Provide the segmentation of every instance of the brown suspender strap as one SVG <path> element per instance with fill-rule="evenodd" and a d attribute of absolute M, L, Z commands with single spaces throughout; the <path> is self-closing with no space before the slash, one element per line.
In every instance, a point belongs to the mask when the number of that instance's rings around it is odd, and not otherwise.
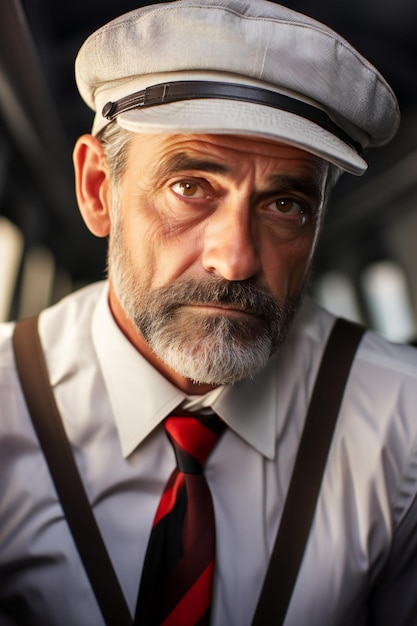
<path fill-rule="evenodd" d="M 339 318 L 335 323 L 325 350 L 307 416 L 277 537 L 252 626 L 280 626 L 284 621 L 310 529 L 333 432 L 350 368 L 364 329 Z M 37 317 L 19 321 L 16 325 L 13 341 L 18 372 L 29 410 L 69 526 L 107 626 L 132 626 L 132 619 L 85 492 L 52 392 L 37 330 Z"/>
<path fill-rule="evenodd" d="M 283 624 L 304 552 L 311 526 L 331 442 L 344 391 L 356 350 L 363 334 L 364 328 L 342 319 L 337 319 L 332 330 L 324 352 L 310 403 L 278 532 L 252 626 L 279 626 Z"/>
<path fill-rule="evenodd" d="M 24 392 L 27 406 L 40 442 L 67 521 L 107 626 L 132 626 L 132 618 L 108 554 L 79 474 L 72 451 L 61 420 L 50 385 L 46 366 L 37 330 L 37 318 L 30 318 L 17 322 L 13 340 L 16 363 L 22 388 Z"/>

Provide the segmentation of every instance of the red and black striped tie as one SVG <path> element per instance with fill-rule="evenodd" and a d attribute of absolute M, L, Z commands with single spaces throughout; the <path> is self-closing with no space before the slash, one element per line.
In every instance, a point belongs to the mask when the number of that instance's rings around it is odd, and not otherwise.
<path fill-rule="evenodd" d="M 174 448 L 177 464 L 166 485 L 155 516 L 144 564 L 135 618 L 135 626 L 204 626 L 209 624 L 215 552 L 215 534 L 213 505 L 211 495 L 203 473 L 205 464 L 226 426 L 216 415 L 202 416 L 181 415 L 168 417 L 163 425 Z"/>

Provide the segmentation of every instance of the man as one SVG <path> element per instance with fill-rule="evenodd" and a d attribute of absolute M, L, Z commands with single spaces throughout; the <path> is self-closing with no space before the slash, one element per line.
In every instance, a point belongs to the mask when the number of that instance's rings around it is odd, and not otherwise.
<path fill-rule="evenodd" d="M 162 623 L 145 611 L 153 589 L 147 577 L 158 557 L 145 555 L 162 517 L 176 507 L 181 486 L 176 481 L 173 496 L 163 488 L 176 465 L 173 446 L 164 429 L 172 412 L 202 412 L 208 429 L 220 418 L 225 430 L 207 454 L 204 473 L 213 501 L 216 546 L 213 588 L 204 598 L 211 605 L 210 624 L 217 626 L 244 626 L 252 624 L 282 513 L 318 368 L 335 319 L 303 296 L 328 197 L 341 171 L 359 175 L 366 170 L 362 149 L 389 141 L 400 121 L 395 96 L 377 71 L 333 31 L 307 17 L 265 0 L 185 0 L 138 9 L 99 29 L 82 47 L 75 66 L 80 94 L 96 113 L 92 134 L 79 138 L 74 153 L 77 198 L 84 220 L 94 235 L 109 238 L 109 282 L 88 287 L 40 314 L 39 331 L 53 393 L 93 511 L 130 612 L 139 624 Z M 417 561 L 416 452 L 417 358 L 414 349 L 390 345 L 373 333 L 366 333 L 356 354 L 339 413 L 308 539 L 285 619 L 286 626 L 409 625 L 417 623 Z M 103 625 L 103 618 L 73 540 L 29 417 L 15 369 L 12 345 L 13 323 L 1 329 L 0 625 Z M 178 618 L 189 588 L 163 623 L 207 623 L 208 608 L 197 594 Z M 157 603 L 166 601 L 158 586 Z M 285 581 L 276 580 L 277 595 Z M 202 541 L 196 558 L 206 551 Z M 300 506 L 308 494 L 299 492 Z"/>

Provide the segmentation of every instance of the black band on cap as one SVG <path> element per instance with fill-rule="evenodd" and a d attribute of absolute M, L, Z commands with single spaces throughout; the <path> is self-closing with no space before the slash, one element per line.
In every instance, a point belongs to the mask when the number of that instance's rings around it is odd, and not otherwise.
<path fill-rule="evenodd" d="M 271 107 L 289 112 L 307 119 L 336 136 L 356 150 L 360 155 L 362 151 L 361 145 L 352 139 L 349 135 L 330 119 L 325 112 L 309 104 L 288 96 L 258 87 L 228 83 L 205 81 L 178 81 L 158 84 L 134 93 L 115 102 L 107 102 L 103 108 L 101 115 L 112 122 L 117 116 L 130 110 L 151 107 L 183 100 L 198 99 L 223 99 L 243 101 Z"/>

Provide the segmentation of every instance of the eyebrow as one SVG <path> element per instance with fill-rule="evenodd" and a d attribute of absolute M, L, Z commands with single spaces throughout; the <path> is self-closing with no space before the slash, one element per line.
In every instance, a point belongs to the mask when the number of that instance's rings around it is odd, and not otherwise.
<path fill-rule="evenodd" d="M 270 190 L 265 192 L 265 196 L 275 192 L 283 193 L 288 192 L 297 192 L 310 198 L 311 198 L 318 203 L 322 200 L 323 192 L 321 185 L 311 177 L 306 175 L 302 176 L 293 175 L 281 173 L 279 174 L 274 174 L 269 178 Z"/>
<path fill-rule="evenodd" d="M 187 170 L 193 170 L 212 173 L 222 174 L 226 174 L 230 173 L 230 168 L 223 164 L 207 159 L 195 157 L 183 152 L 172 155 L 155 168 L 155 173 L 158 177 L 163 178 L 167 177 L 173 174 Z"/>

